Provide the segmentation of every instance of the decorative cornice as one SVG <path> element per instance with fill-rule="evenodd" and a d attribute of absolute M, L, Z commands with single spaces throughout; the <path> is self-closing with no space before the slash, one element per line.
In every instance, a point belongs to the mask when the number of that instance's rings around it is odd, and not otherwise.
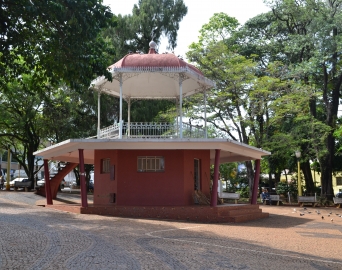
<path fill-rule="evenodd" d="M 140 73 L 161 73 L 165 75 L 168 74 L 177 74 L 176 78 L 180 78 L 178 74 L 187 74 L 191 77 L 197 79 L 202 85 L 206 85 L 206 88 L 216 87 L 216 84 L 202 75 L 192 70 L 191 68 L 187 67 L 131 67 L 113 67 L 108 70 L 112 73 L 113 79 L 118 80 L 118 74 L 124 74 L 124 80 L 130 79 L 128 78 L 136 76 Z M 98 88 L 98 83 L 103 80 L 106 80 L 104 76 L 100 76 L 92 81 L 91 84 L 96 88 Z M 134 73 L 129 75 L 126 73 Z"/>

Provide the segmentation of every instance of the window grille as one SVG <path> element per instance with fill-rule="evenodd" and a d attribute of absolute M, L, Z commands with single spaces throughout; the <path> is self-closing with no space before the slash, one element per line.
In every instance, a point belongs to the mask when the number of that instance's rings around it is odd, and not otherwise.
<path fill-rule="evenodd" d="M 105 174 L 106 173 L 110 173 L 110 159 L 108 158 L 104 159 L 102 159 L 102 168 L 101 173 Z"/>
<path fill-rule="evenodd" d="M 137 168 L 138 172 L 159 172 L 164 171 L 164 157 L 158 156 L 139 156 L 137 162 Z"/>

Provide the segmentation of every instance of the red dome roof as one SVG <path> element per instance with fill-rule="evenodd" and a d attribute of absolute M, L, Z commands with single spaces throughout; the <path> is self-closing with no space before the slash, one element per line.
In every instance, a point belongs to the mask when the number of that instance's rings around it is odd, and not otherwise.
<path fill-rule="evenodd" d="M 202 92 L 210 88 L 215 87 L 215 83 L 204 76 L 201 71 L 192 65 L 187 63 L 183 60 L 172 53 L 156 54 L 155 50 L 156 44 L 152 40 L 150 43 L 150 49 L 148 54 L 132 53 L 126 55 L 120 60 L 108 68 L 112 75 L 113 80 L 108 81 L 103 75 L 92 81 L 92 87 L 104 93 L 125 98 L 144 99 L 171 99 L 178 98 L 180 94 L 185 97 L 190 96 L 196 93 Z"/>
<path fill-rule="evenodd" d="M 150 51 L 148 54 L 132 53 L 125 56 L 120 60 L 108 68 L 126 68 L 147 67 L 151 67 L 155 68 L 162 67 L 186 68 L 187 67 L 199 75 L 203 76 L 203 73 L 198 69 L 192 65 L 187 63 L 183 60 L 179 58 L 172 53 L 158 54 L 154 53 L 154 49 L 150 49 Z"/>

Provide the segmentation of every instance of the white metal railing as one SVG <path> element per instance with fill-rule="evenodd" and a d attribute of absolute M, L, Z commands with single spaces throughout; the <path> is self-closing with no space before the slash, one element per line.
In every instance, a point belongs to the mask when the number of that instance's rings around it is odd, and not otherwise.
<path fill-rule="evenodd" d="M 128 123 L 123 123 L 123 127 L 122 135 L 123 133 L 123 138 L 127 139 L 131 138 L 170 139 L 180 138 L 179 133 L 179 125 L 176 123 L 168 123 L 164 122 L 158 123 L 131 122 L 129 126 Z M 183 138 L 205 138 L 205 129 L 200 126 L 196 126 L 185 123 L 182 123 L 182 132 Z M 114 125 L 104 128 L 100 130 L 100 139 L 108 138 L 113 139 L 119 138 L 119 124 L 114 124 Z"/>
<path fill-rule="evenodd" d="M 108 127 L 104 128 L 100 130 L 100 137 L 101 139 L 110 138 L 118 138 L 119 136 L 119 124 L 115 123 L 115 124 Z"/>

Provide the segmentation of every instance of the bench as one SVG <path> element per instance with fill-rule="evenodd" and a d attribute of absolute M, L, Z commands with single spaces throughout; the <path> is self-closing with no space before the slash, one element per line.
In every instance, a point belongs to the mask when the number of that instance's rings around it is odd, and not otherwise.
<path fill-rule="evenodd" d="M 238 193 L 233 193 L 223 192 L 223 189 L 221 180 L 218 180 L 218 197 L 221 199 L 231 199 L 235 201 L 235 204 L 237 204 L 239 199 L 240 199 L 240 194 Z"/>
<path fill-rule="evenodd" d="M 24 181 L 26 182 L 15 181 L 14 184 L 14 189 L 17 190 L 17 188 L 23 188 L 26 190 L 24 191 L 28 191 L 31 187 L 32 183 L 32 181 Z"/>
<path fill-rule="evenodd" d="M 337 208 L 340 208 L 342 203 L 342 198 L 339 198 L 335 197 L 333 198 L 334 204 L 337 204 Z"/>
<path fill-rule="evenodd" d="M 237 204 L 239 199 L 240 199 L 240 194 L 238 193 L 233 193 L 221 192 L 223 193 L 219 194 L 219 197 L 222 199 L 231 199 L 235 201 L 235 204 Z"/>
<path fill-rule="evenodd" d="M 76 192 L 80 192 L 80 186 L 72 185 L 70 185 L 69 188 L 70 193 L 74 192 L 72 191 Z"/>
<path fill-rule="evenodd" d="M 270 201 L 273 202 L 273 201 L 277 202 L 278 207 L 281 201 L 282 202 L 281 198 L 280 200 L 280 195 L 268 195 L 270 196 Z M 267 201 L 269 201 L 269 199 L 267 199 L 263 200 L 262 195 L 263 194 L 260 194 L 260 198 L 263 203 L 266 204 L 267 204 Z"/>
<path fill-rule="evenodd" d="M 317 204 L 317 201 L 316 196 L 298 196 L 298 202 L 301 207 L 303 207 L 304 204 L 311 203 L 314 208 Z"/>

